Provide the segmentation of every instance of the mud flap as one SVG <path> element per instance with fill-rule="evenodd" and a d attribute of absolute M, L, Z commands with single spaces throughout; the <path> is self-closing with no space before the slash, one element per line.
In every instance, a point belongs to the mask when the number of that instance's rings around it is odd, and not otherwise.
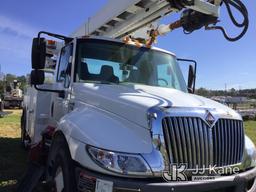
<path fill-rule="evenodd" d="M 31 192 L 40 184 L 41 184 L 42 177 L 44 176 L 45 172 L 46 166 L 45 162 L 47 157 L 45 152 L 43 143 L 41 140 L 41 142 L 32 146 L 31 146 L 29 154 L 29 162 L 28 167 L 24 176 L 20 182 L 18 186 L 17 192 Z"/>
<path fill-rule="evenodd" d="M 17 189 L 17 192 L 32 192 L 39 183 L 45 171 L 45 166 L 43 166 L 39 164 L 31 162 L 29 165 L 25 175 L 20 182 Z"/>

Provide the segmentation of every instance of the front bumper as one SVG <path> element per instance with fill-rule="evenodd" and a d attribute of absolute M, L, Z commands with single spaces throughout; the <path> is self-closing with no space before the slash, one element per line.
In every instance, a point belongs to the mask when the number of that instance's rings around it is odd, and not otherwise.
<path fill-rule="evenodd" d="M 79 192 L 95 191 L 95 187 L 96 179 L 99 179 L 113 182 L 113 191 L 116 192 L 167 192 L 173 191 L 176 192 L 221 192 L 242 192 L 247 191 L 252 192 L 256 192 L 256 168 L 247 171 L 236 175 L 228 176 L 224 176 L 211 181 L 203 182 L 191 182 L 193 181 L 185 182 L 173 182 L 169 183 L 162 181 L 157 182 L 153 179 L 147 179 L 149 180 L 141 179 L 129 179 L 123 178 L 104 175 L 80 168 L 76 168 L 77 184 Z M 249 190 L 247 189 L 250 182 L 251 186 L 253 187 Z"/>

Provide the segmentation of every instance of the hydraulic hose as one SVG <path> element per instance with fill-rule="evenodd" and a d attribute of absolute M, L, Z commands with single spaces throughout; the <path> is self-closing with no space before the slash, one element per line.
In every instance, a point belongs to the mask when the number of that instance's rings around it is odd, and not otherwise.
<path fill-rule="evenodd" d="M 249 27 L 249 18 L 247 9 L 245 5 L 239 0 L 223 0 L 224 3 L 227 9 L 227 11 L 232 22 L 235 26 L 239 28 L 243 28 L 242 32 L 238 35 L 235 37 L 230 37 L 224 28 L 220 26 L 216 26 L 206 27 L 206 29 L 211 30 L 213 29 L 220 30 L 223 34 L 226 39 L 233 42 L 238 40 L 242 38 L 246 33 Z M 231 6 L 238 10 L 242 15 L 243 16 L 243 20 L 240 24 L 234 16 L 232 9 L 231 11 Z"/>

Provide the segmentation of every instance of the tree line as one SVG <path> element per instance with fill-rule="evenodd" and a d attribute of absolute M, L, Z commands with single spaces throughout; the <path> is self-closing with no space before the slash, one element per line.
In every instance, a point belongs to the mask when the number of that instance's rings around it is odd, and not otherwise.
<path fill-rule="evenodd" d="M 245 97 L 253 99 L 256 99 L 256 89 L 249 89 L 237 90 L 233 88 L 227 91 L 223 90 L 211 90 L 204 88 L 200 88 L 196 90 L 196 94 L 206 97 L 221 96 L 230 96 L 234 97 L 238 96 L 241 97 Z M 11 83 L 15 80 L 18 80 L 21 84 L 20 89 L 24 91 L 24 89 L 27 83 L 26 76 L 22 75 L 23 76 L 18 76 L 11 74 L 6 74 L 4 79 L 2 80 L 0 80 L 0 98 L 3 96 L 6 85 L 10 84 Z"/>
<path fill-rule="evenodd" d="M 196 94 L 201 95 L 207 97 L 220 96 L 224 96 L 241 97 L 246 97 L 252 99 L 256 99 L 256 89 L 249 89 L 237 90 L 233 88 L 229 90 L 225 91 L 226 90 L 211 90 L 204 88 L 200 88 L 196 90 Z"/>

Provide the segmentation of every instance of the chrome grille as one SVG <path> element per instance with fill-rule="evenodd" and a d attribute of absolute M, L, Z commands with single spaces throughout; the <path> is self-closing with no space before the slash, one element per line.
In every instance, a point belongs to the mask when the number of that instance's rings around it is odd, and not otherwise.
<path fill-rule="evenodd" d="M 180 164 L 186 163 L 189 169 L 194 169 L 197 165 L 199 168 L 212 166 L 216 165 L 217 167 L 235 164 L 240 162 L 243 154 L 244 144 L 244 138 L 243 125 L 242 121 L 234 120 L 220 119 L 212 128 L 200 118 L 194 117 L 165 117 L 162 122 L 164 130 L 166 143 L 168 148 L 171 163 Z"/>
<path fill-rule="evenodd" d="M 236 164 L 242 161 L 243 154 L 244 148 L 244 134 L 243 123 L 242 121 L 234 120 L 220 119 L 215 125 L 213 129 L 213 145 L 214 151 L 213 149 L 214 159 L 214 165 L 216 165 L 219 167 L 223 166 Z"/>

